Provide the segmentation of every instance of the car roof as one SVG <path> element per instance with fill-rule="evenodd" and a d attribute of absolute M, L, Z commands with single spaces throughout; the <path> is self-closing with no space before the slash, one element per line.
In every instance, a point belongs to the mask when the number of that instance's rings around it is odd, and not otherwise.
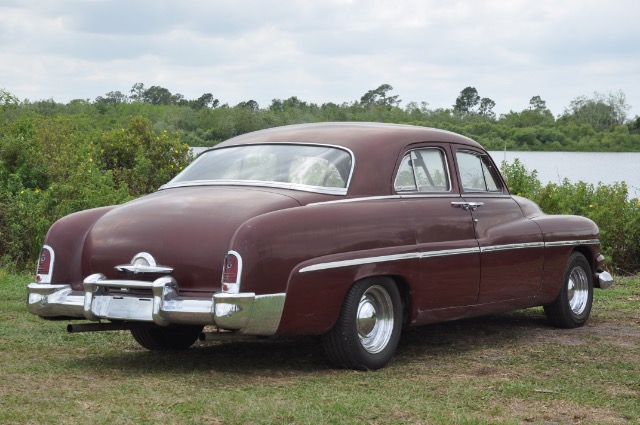
<path fill-rule="evenodd" d="M 343 147 L 351 151 L 355 157 L 355 167 L 348 193 L 352 196 L 373 196 L 391 194 L 392 179 L 399 156 L 406 147 L 414 143 L 427 142 L 454 143 L 481 148 L 479 144 L 471 139 L 455 133 L 443 130 L 418 126 L 382 123 L 354 122 L 324 122 L 318 123 L 291 125 L 279 127 L 243 134 L 216 145 L 214 149 L 249 144 L 280 143 L 298 144 L 302 143 L 321 144 Z"/>
<path fill-rule="evenodd" d="M 363 122 L 324 122 L 320 123 L 301 124 L 276 127 L 244 134 L 230 139 L 215 146 L 220 147 L 244 144 L 269 143 L 315 143 L 342 146 L 354 151 L 363 146 L 370 148 L 372 144 L 383 143 L 392 148 L 403 147 L 410 143 L 419 142 L 446 142 L 463 144 L 480 147 L 478 143 L 469 138 L 449 131 L 419 126 L 399 124 Z"/>

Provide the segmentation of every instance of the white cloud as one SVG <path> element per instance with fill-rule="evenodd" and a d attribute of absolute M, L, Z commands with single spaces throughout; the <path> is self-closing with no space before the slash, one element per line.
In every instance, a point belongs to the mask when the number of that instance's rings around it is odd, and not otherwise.
<path fill-rule="evenodd" d="M 640 28 L 635 21 L 640 14 L 640 3 L 628 0 L 597 1 L 593 0 L 517 0 L 443 1 L 431 0 L 341 0 L 313 1 L 185 0 L 178 2 L 103 0 L 30 0 L 0 1 L 0 86 L 22 98 L 66 101 L 76 98 L 92 98 L 117 90 L 127 93 L 133 84 L 160 85 L 193 99 L 208 91 L 229 105 L 253 98 L 266 107 L 273 98 L 297 97 L 315 103 L 352 101 L 381 84 L 389 82 L 404 101 L 427 101 L 432 108 L 450 107 L 465 86 L 476 86 L 481 96 L 493 98 L 498 113 L 526 108 L 531 97 L 539 94 L 556 115 L 578 95 L 623 90 L 636 115 L 640 112 Z"/>

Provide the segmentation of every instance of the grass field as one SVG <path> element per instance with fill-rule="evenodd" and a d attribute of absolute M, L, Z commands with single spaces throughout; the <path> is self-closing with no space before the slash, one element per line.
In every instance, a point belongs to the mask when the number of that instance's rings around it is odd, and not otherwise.
<path fill-rule="evenodd" d="M 422 327 L 405 331 L 396 355 L 388 367 L 377 372 L 357 372 L 333 369 L 327 364 L 317 338 L 253 342 L 197 343 L 192 349 L 177 353 L 148 352 L 137 345 L 127 332 L 66 334 L 66 322 L 49 322 L 27 314 L 25 305 L 27 277 L 0 272 L 0 424 L 165 424 L 324 423 L 413 424 L 448 423 L 471 424 L 494 423 L 640 423 L 640 279 L 623 279 L 610 290 L 596 291 L 594 308 L 587 326 L 573 330 L 559 330 L 547 326 L 541 308 L 478 319 Z"/>

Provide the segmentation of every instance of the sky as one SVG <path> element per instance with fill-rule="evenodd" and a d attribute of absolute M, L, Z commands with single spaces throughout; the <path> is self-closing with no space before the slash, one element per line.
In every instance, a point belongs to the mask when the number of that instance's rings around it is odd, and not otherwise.
<path fill-rule="evenodd" d="M 206 92 L 230 106 L 252 99 L 267 108 L 272 100 L 295 96 L 304 101 L 320 104 L 358 101 L 364 93 L 388 83 L 405 106 L 410 102 L 427 102 L 430 109 L 451 108 L 463 88 L 470 86 L 496 103 L 494 111 L 499 114 L 526 109 L 532 96 L 540 96 L 554 115 L 560 115 L 575 97 L 623 92 L 630 107 L 629 118 L 640 115 L 640 1 L 634 0 L 341 0 L 55 0 L 0 0 L 0 87 L 22 100 L 53 100 L 64 103 L 74 99 L 93 99 L 115 90 L 128 95 L 134 83 L 143 83 L 147 88 L 156 85 L 194 100 Z"/>

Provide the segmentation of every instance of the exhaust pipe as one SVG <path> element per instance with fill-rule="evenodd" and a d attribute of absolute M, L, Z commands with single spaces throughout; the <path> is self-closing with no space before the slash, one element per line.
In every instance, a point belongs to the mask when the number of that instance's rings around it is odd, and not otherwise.
<path fill-rule="evenodd" d="M 110 323 L 105 323 L 71 324 L 67 325 L 67 332 L 72 333 L 94 332 L 111 331 L 128 330 L 135 329 L 145 327 L 153 327 L 153 324 L 140 323 L 118 322 L 112 322 Z"/>
<path fill-rule="evenodd" d="M 258 339 L 258 336 L 252 335 L 246 335 L 240 334 L 233 332 L 202 332 L 199 337 L 199 341 L 227 341 L 250 340 L 254 340 Z"/>

